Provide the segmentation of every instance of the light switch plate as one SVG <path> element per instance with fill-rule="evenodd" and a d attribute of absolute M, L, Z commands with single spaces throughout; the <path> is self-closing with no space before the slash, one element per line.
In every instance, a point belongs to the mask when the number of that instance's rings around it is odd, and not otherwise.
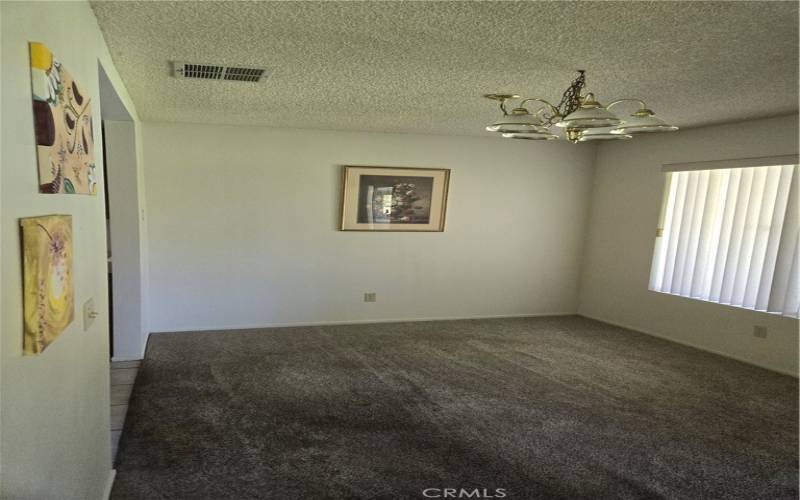
<path fill-rule="evenodd" d="M 83 307 L 83 327 L 84 331 L 88 330 L 92 325 L 97 314 L 95 311 L 93 298 L 89 298 L 84 304 Z"/>

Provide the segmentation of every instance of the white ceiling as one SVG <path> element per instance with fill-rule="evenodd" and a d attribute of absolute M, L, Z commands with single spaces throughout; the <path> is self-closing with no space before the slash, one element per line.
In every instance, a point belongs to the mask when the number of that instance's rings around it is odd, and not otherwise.
<path fill-rule="evenodd" d="M 556 104 L 580 67 L 587 70 L 588 87 L 603 103 L 619 97 L 641 97 L 663 118 L 683 127 L 794 113 L 798 110 L 798 2 L 140 2 L 96 2 L 91 3 L 117 67 L 143 120 L 377 131 L 486 135 L 482 128 L 499 114 L 493 103 L 480 97 L 483 93 L 509 91 L 548 98 Z M 274 72 L 266 84 L 183 80 L 171 77 L 171 61 L 267 66 Z"/>

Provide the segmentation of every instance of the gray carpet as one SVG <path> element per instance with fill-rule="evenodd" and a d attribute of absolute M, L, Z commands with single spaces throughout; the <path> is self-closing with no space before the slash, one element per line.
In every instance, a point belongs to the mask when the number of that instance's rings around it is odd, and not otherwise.
<path fill-rule="evenodd" d="M 678 499 L 786 499 L 798 497 L 798 380 L 578 316 L 334 326 L 152 335 L 135 387 L 117 459 L 113 499 L 291 499 L 422 498 L 425 488 L 463 488 L 468 495 L 498 495 L 498 487 L 511 499 L 673 498 Z"/>

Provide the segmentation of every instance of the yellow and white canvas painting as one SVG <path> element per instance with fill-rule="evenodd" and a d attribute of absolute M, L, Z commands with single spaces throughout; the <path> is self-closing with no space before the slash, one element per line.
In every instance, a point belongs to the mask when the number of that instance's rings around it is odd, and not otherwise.
<path fill-rule="evenodd" d="M 97 186 L 91 106 L 91 99 L 85 90 L 60 63 L 46 45 L 38 42 L 30 42 L 30 56 L 34 123 L 38 163 L 39 189 L 40 193 L 96 194 Z"/>
<path fill-rule="evenodd" d="M 51 215 L 20 219 L 22 230 L 24 310 L 24 324 L 23 353 L 28 354 L 38 354 L 44 351 L 74 319 L 74 299 L 72 261 L 72 217 L 68 215 Z"/>

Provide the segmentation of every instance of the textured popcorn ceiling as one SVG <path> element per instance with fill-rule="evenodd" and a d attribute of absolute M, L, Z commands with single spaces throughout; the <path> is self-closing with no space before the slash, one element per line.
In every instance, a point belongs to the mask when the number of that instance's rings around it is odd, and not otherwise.
<path fill-rule="evenodd" d="M 487 135 L 483 127 L 499 115 L 494 103 L 481 98 L 482 93 L 512 91 L 557 102 L 579 68 L 588 69 L 588 87 L 603 103 L 619 97 L 641 97 L 664 119 L 685 127 L 797 112 L 798 70 L 798 4 L 794 2 L 269 2 L 96 2 L 91 3 L 115 62 L 143 120 L 257 125 L 354 130 Z M 274 71 L 267 84 L 182 80 L 171 76 L 171 61 L 265 66 Z"/>

